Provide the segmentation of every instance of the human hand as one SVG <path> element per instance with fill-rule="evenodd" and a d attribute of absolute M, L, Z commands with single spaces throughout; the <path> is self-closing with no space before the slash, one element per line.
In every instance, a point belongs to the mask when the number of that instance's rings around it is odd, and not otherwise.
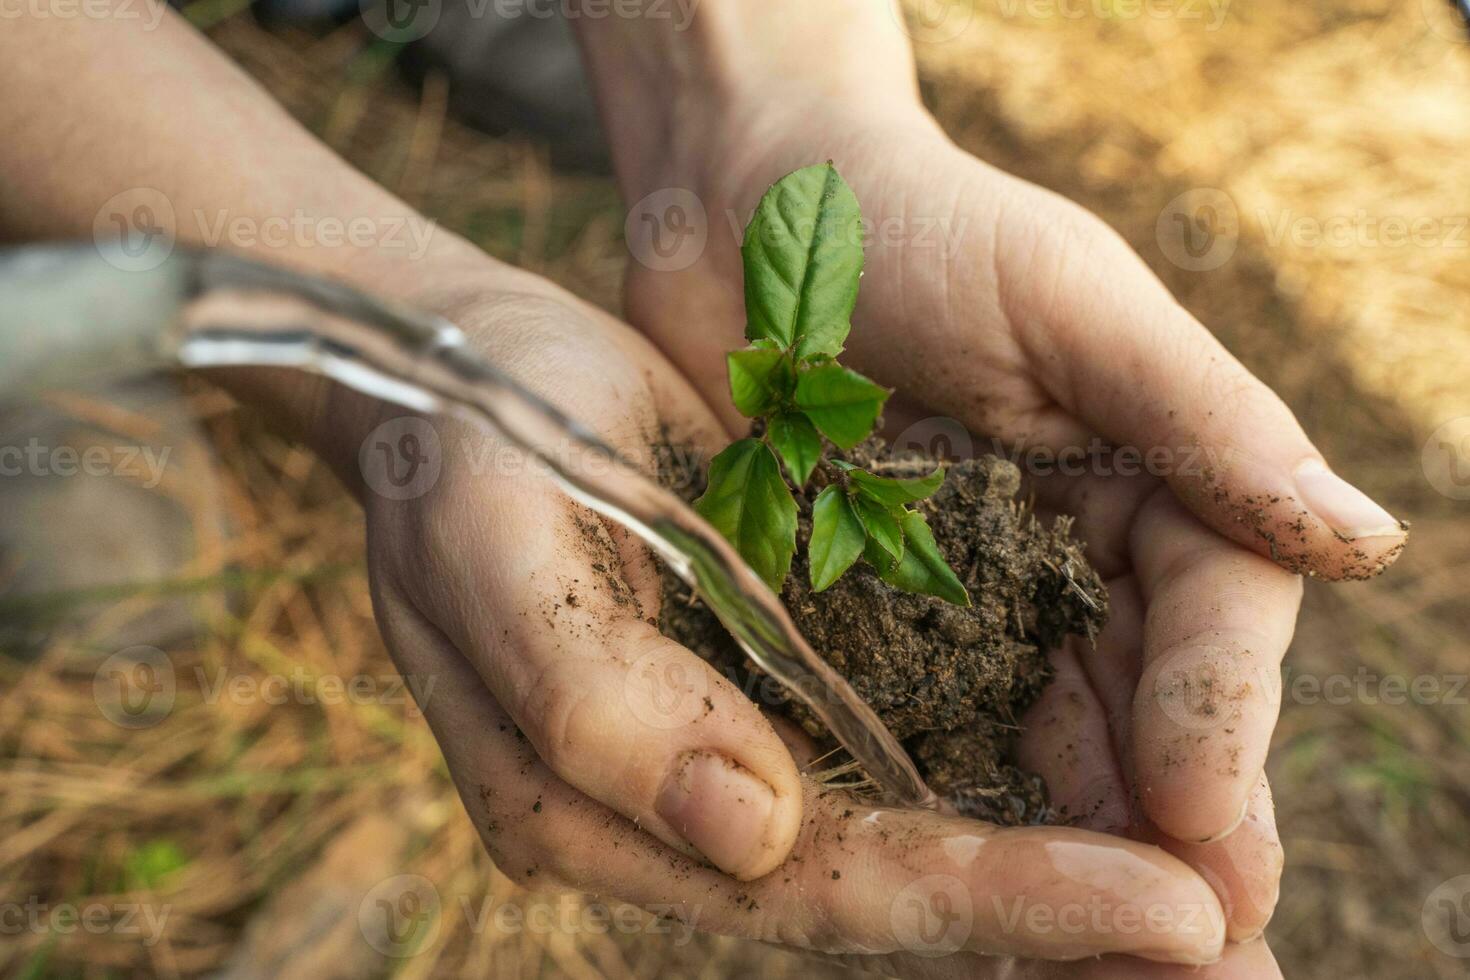
<path fill-rule="evenodd" d="M 1287 408 L 1181 308 L 1118 236 L 1077 206 L 989 167 L 952 145 L 916 104 L 851 105 L 829 97 L 807 100 L 746 93 L 675 134 L 689 139 L 647 174 L 621 172 L 629 198 L 671 187 L 691 189 L 709 218 L 703 248 L 682 263 L 640 262 L 654 243 L 633 236 L 628 282 L 628 314 L 717 404 L 728 406 L 723 353 L 744 343 L 738 230 L 770 182 L 799 167 L 830 158 L 854 189 L 873 230 L 846 362 L 895 389 L 890 433 L 928 416 L 945 415 L 1007 447 L 1081 460 L 1081 472 L 1040 474 L 1033 483 L 1043 511 L 1078 515 L 1078 530 L 1113 596 L 1113 619 L 1094 649 L 1078 643 L 1056 655 L 1060 680 L 1047 692 L 1022 743 L 1023 761 L 1047 775 L 1053 791 L 1087 826 L 1158 842 L 1199 869 L 1220 891 L 1233 941 L 1258 936 L 1275 906 L 1282 856 L 1262 769 L 1280 701 L 1279 662 L 1292 636 L 1304 572 L 1335 579 L 1373 575 L 1395 559 L 1406 534 L 1388 514 L 1329 472 Z M 1070 713 L 1085 736 L 1067 760 L 1050 759 L 1035 746 L 1039 719 Z M 1157 475 L 1108 472 L 1087 449 L 1096 440 L 1166 462 Z"/>
<path fill-rule="evenodd" d="M 1167 962 L 1202 963 L 1218 958 L 1225 934 L 1219 902 L 1205 881 L 1162 849 L 1070 828 L 1000 829 L 939 814 L 874 808 L 800 774 L 791 751 L 807 762 L 810 747 L 793 731 L 789 749 L 754 703 L 706 663 L 658 633 L 659 576 L 642 545 L 576 503 L 481 431 L 440 418 L 395 423 L 394 412 L 338 395 L 326 408 L 327 430 L 368 433 L 366 461 L 375 463 L 379 438 L 392 449 L 401 426 L 416 425 L 423 465 L 437 440 L 440 473 L 415 495 L 386 487 L 371 464 L 361 472 L 375 610 L 391 652 L 420 699 L 470 814 L 500 868 L 526 885 L 577 888 L 667 910 L 695 929 L 750 937 L 861 960 L 905 976 L 1046 975 L 1041 960 L 1021 964 L 978 953 L 1069 959 L 1121 952 Z M 445 313 L 494 362 L 640 461 L 663 437 L 711 452 L 727 437 L 689 385 L 635 332 L 535 278 L 496 270 L 492 277 L 455 275 L 444 290 L 426 282 L 412 300 Z M 1108 921 L 1068 929 L 1027 917 L 1037 907 L 1053 914 L 1102 908 Z M 1067 717 L 1049 728 L 1050 752 L 1080 737 Z M 1141 962 L 1091 962 L 1098 976 L 1135 976 Z M 1149 909 L 1168 922 L 1150 929 L 1117 928 L 1113 916 L 1138 919 Z"/>

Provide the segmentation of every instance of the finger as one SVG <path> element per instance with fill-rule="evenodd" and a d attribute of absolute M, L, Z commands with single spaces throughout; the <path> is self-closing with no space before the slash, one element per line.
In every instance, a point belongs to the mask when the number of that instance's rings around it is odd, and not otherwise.
<path fill-rule="evenodd" d="M 423 707 L 468 810 L 501 869 L 518 880 L 549 880 L 663 910 L 687 927 L 836 953 L 913 953 L 925 958 L 963 950 L 1071 959 L 1121 951 L 1170 962 L 1212 962 L 1220 956 L 1224 933 L 1218 902 L 1206 883 L 1160 849 L 1068 828 L 1003 829 L 920 811 L 875 809 L 831 788 L 804 781 L 806 819 L 794 851 L 780 870 L 744 884 L 668 849 L 607 808 L 575 791 L 517 739 L 512 722 L 445 637 L 407 611 L 381 621 L 402 671 L 439 680 Z"/>
<path fill-rule="evenodd" d="M 1035 495 L 1038 514 L 1050 522 L 1063 514 L 1073 521 L 1074 537 L 1082 543 L 1087 560 L 1106 580 L 1131 571 L 1133 561 L 1130 538 L 1131 528 L 1142 506 L 1164 484 L 1155 477 L 1090 474 L 1070 474 L 1048 471 L 1032 475 L 1026 485 Z"/>
<path fill-rule="evenodd" d="M 1280 662 L 1293 633 L 1301 595 L 1301 579 L 1201 527 L 1170 493 L 1162 489 L 1145 504 L 1131 534 L 1138 584 L 1147 611 L 1143 632 L 1143 669 L 1133 701 L 1133 750 L 1136 786 L 1145 813 L 1162 831 L 1182 841 L 1201 842 L 1221 838 L 1241 822 L 1263 766 L 1281 701 Z"/>
<path fill-rule="evenodd" d="M 415 571 L 394 580 L 410 603 L 445 630 L 547 765 L 570 785 L 628 817 L 662 840 L 703 857 L 737 878 L 759 877 L 784 860 L 800 825 L 801 796 L 795 763 L 758 708 L 700 658 L 657 632 L 656 592 L 634 593 L 622 574 L 623 557 L 598 518 L 537 479 L 505 477 L 487 486 L 447 486 L 430 539 L 375 550 L 414 550 L 405 567 Z"/>
<path fill-rule="evenodd" d="M 1140 813 L 1135 815 L 1136 828 L 1128 833 L 1163 846 L 1198 870 L 1214 886 L 1224 906 L 1230 941 L 1238 942 L 1259 934 L 1270 918 L 1278 899 L 1283 853 L 1268 789 L 1261 775 L 1241 826 L 1220 841 L 1208 844 L 1185 843 L 1163 833 Z M 1131 795 L 1135 785 L 1132 742 L 1133 706 L 1142 668 L 1143 600 L 1134 577 L 1129 573 L 1108 579 L 1109 620 L 1094 644 L 1077 644 L 1078 658 L 1101 705 Z M 1088 543 L 1090 561 L 1115 571 L 1129 565 L 1128 527 L 1159 485 L 1156 480 L 1094 477 L 1058 478 L 1038 481 L 1037 494 L 1044 510 L 1076 512 L 1078 532 Z"/>
<path fill-rule="evenodd" d="M 1282 980 L 1281 971 L 1265 942 L 1259 939 L 1245 944 L 1227 945 L 1218 961 L 1202 966 L 1160 964 L 1125 955 L 1110 955 L 1074 963 L 979 956 L 971 954 L 960 954 L 942 959 L 923 958 L 906 952 L 881 958 L 885 975 L 904 977 L 922 977 L 926 980 Z M 859 966 L 868 965 L 849 957 L 846 961 Z"/>
<path fill-rule="evenodd" d="M 1055 674 L 1022 720 L 1023 733 L 1018 742 L 1018 761 L 1022 767 L 1045 778 L 1051 804 L 1063 819 L 1090 830 L 1123 836 L 1132 824 L 1128 805 L 1129 796 L 1108 731 L 1107 718 L 1078 659 L 1077 647 L 1084 643 L 1074 638 L 1049 657 Z"/>
<path fill-rule="evenodd" d="M 1334 579 L 1368 577 L 1390 564 L 1403 546 L 1407 530 L 1384 509 L 1331 471 L 1285 404 L 1238 361 L 1172 297 L 1119 236 L 1078 207 L 1048 197 L 1047 210 L 1053 220 L 1029 223 L 1024 233 L 1005 241 L 1002 259 L 1022 286 L 1007 295 L 1011 323 L 1016 324 L 1031 367 L 1062 405 L 1118 445 L 1167 456 L 1166 478 L 1192 511 L 1217 531 L 1293 570 Z"/>
<path fill-rule="evenodd" d="M 1156 832 L 1149 839 L 1196 869 L 1210 883 L 1221 900 L 1226 915 L 1227 939 L 1233 943 L 1247 942 L 1261 935 L 1271 918 L 1278 900 L 1284 855 L 1275 819 L 1274 807 L 1266 777 L 1262 774 L 1252 795 L 1245 819 L 1238 828 L 1221 840 L 1204 844 L 1194 844 L 1178 841 Z"/>
<path fill-rule="evenodd" d="M 1197 968 L 1190 968 L 1138 961 L 1134 958 L 1111 956 L 1080 965 L 1076 972 L 1063 972 L 1055 966 L 1039 967 L 1034 978 L 1022 973 L 1029 980 L 1282 980 L 1282 973 L 1271 951 L 1263 940 L 1258 939 L 1244 944 L 1226 946 L 1220 961 Z"/>

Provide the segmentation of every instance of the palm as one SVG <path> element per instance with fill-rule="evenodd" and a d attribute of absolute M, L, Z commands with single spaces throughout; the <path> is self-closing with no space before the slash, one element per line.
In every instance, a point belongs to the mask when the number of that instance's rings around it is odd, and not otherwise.
<path fill-rule="evenodd" d="M 798 140 L 762 142 L 762 133 L 748 134 L 741 144 L 777 147 L 752 164 L 734 147 L 712 153 L 737 165 L 698 189 L 709 222 L 705 245 L 677 270 L 630 262 L 627 285 L 629 315 L 693 380 L 734 432 L 744 423 L 729 407 L 722 354 L 742 343 L 743 313 L 738 228 L 770 181 L 818 159 L 831 158 L 855 190 L 873 229 L 847 358 L 854 367 L 897 389 L 888 418 L 890 435 L 936 414 L 1010 448 L 1089 446 L 1109 420 L 1125 416 L 1115 373 L 1086 374 L 1109 320 L 1097 307 L 1134 304 L 1140 315 L 1185 316 L 1125 245 L 1080 208 L 993 170 L 957 150 L 925 126 L 888 130 L 841 119 L 826 130 L 807 122 Z M 1259 933 L 1274 906 L 1282 857 L 1262 768 L 1277 705 L 1269 680 L 1291 634 L 1300 587 L 1295 577 L 1209 529 L 1182 507 L 1164 478 L 1105 474 L 1086 460 L 1078 474 L 1032 473 L 1039 509 L 1076 515 L 1089 558 L 1109 582 L 1113 618 L 1095 648 L 1078 642 L 1054 655 L 1058 678 L 1034 710 L 1020 746 L 1022 761 L 1047 777 L 1054 798 L 1085 826 L 1160 843 L 1203 871 L 1228 905 L 1232 939 Z M 1238 698 L 1204 716 L 1169 686 L 1204 669 Z M 1047 733 L 1062 715 L 1078 738 L 1060 750 Z M 1227 830 L 1245 800 L 1250 804 L 1241 829 L 1214 844 L 1191 843 Z M 636 261 L 643 243 L 629 239 Z"/>
<path fill-rule="evenodd" d="M 436 418 L 444 454 L 444 471 L 430 491 L 406 501 L 368 497 L 369 558 L 375 605 L 385 637 L 405 676 L 436 681 L 422 705 L 474 822 L 502 869 L 533 886 L 569 887 L 674 911 L 699 928 L 828 952 L 913 948 L 894 897 L 936 875 L 967 891 L 1053 905 L 1106 902 L 1141 892 L 1175 907 L 1215 909 L 1189 933 L 1142 936 L 1105 931 L 1084 936 L 1008 926 L 989 904 L 977 901 L 955 956 L 939 959 L 900 951 L 883 958 L 883 967 L 905 976 L 1049 976 L 1047 963 L 981 959 L 975 951 L 1073 957 L 1123 949 L 1172 960 L 1218 946 L 1218 904 L 1199 878 L 1157 850 L 1068 829 L 1028 828 L 987 836 L 984 853 L 958 862 L 979 840 L 975 823 L 927 813 L 873 809 L 801 778 L 769 725 L 736 687 L 654 629 L 659 584 L 646 553 L 625 535 L 594 523 L 543 477 L 474 462 L 490 458 L 482 434 Z M 670 436 L 709 449 L 723 439 L 697 395 L 645 340 L 572 299 L 538 286 L 525 295 L 482 297 L 472 288 L 424 298 L 457 321 L 496 362 L 633 454 L 641 453 L 666 423 Z M 690 848 L 684 824 L 668 822 L 651 802 L 672 760 L 693 749 L 722 753 L 783 790 L 790 835 L 770 856 L 783 865 L 739 863 L 740 854 Z M 1153 968 L 1139 960 L 1103 958 L 1080 969 L 1100 978 L 1132 977 Z M 749 839 L 746 816 L 722 813 L 716 841 Z M 1270 954 L 1255 948 L 1226 960 L 1258 965 Z M 1066 721 L 1053 730 L 1058 741 L 1075 737 Z M 1076 877 L 1058 876 L 1050 861 L 1062 861 Z M 743 869 L 741 882 L 709 864 Z M 666 688 L 649 697 L 649 679 Z"/>

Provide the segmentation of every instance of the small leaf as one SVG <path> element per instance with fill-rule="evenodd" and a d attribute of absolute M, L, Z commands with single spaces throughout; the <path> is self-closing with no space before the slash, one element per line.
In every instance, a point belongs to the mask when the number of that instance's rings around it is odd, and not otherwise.
<path fill-rule="evenodd" d="M 800 370 L 794 401 L 833 443 L 845 450 L 852 448 L 869 436 L 890 392 L 861 375 L 834 362 L 830 362 Z"/>
<path fill-rule="evenodd" d="M 897 517 L 882 505 L 860 496 L 851 498 L 856 512 L 870 537 L 893 559 L 902 559 L 905 550 L 903 532 Z"/>
<path fill-rule="evenodd" d="M 865 543 L 863 557 L 878 571 L 879 575 L 887 582 L 887 575 L 897 563 L 894 558 L 880 546 L 874 538 L 868 537 Z"/>
<path fill-rule="evenodd" d="M 727 365 L 733 404 L 744 416 L 752 418 L 768 414 L 792 396 L 795 385 L 795 375 L 791 360 L 783 351 L 761 347 L 752 347 L 727 354 Z"/>
<path fill-rule="evenodd" d="M 822 453 L 821 439 L 812 423 L 805 415 L 798 412 L 781 412 L 771 418 L 768 430 L 769 440 L 785 464 L 793 483 L 799 488 L 805 485 Z"/>
<path fill-rule="evenodd" d="M 886 567 L 874 563 L 884 581 L 906 591 L 931 595 L 960 606 L 970 606 L 970 599 L 963 585 L 940 553 L 927 522 L 921 513 L 912 511 L 903 514 L 902 525 L 907 547 L 901 560 Z"/>
<path fill-rule="evenodd" d="M 749 340 L 769 338 L 805 357 L 821 353 L 835 356 L 840 352 L 850 327 L 850 317 L 856 300 L 863 261 L 861 214 L 855 195 L 830 163 L 803 168 L 782 178 L 764 194 L 747 228 L 742 248 L 747 319 L 746 335 Z"/>
<path fill-rule="evenodd" d="M 822 592 L 836 581 L 856 560 L 863 552 L 867 536 L 863 525 L 853 510 L 845 493 L 837 486 L 829 486 L 818 495 L 813 506 L 813 530 L 809 546 L 810 576 L 813 592 Z"/>
<path fill-rule="evenodd" d="M 715 457 L 711 463 L 707 491 L 694 502 L 694 508 L 731 543 L 745 560 L 773 590 L 778 592 L 787 574 L 796 545 L 797 507 L 780 473 L 779 464 L 770 449 L 762 441 L 747 438 L 733 443 Z"/>
<path fill-rule="evenodd" d="M 892 478 L 882 477 L 856 469 L 850 470 L 850 477 L 861 494 L 890 507 L 907 505 L 928 498 L 941 486 L 945 477 L 945 468 L 941 466 L 932 473 L 922 478 Z"/>

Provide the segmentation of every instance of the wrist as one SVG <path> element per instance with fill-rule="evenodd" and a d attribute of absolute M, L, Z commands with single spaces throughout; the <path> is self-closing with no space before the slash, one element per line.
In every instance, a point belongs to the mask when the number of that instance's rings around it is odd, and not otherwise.
<path fill-rule="evenodd" d="M 858 112 L 870 123 L 888 118 L 927 118 L 919 96 L 912 53 L 899 10 L 888 0 L 801 0 L 703 0 L 698 5 L 676 4 L 683 17 L 654 17 L 655 5 L 633 15 L 596 17 L 578 5 L 573 21 L 598 98 L 622 193 L 631 202 L 656 189 L 677 186 L 698 190 L 699 178 L 715 166 L 730 170 L 730 153 L 746 159 L 756 149 L 801 131 L 812 119 Z"/>
<path fill-rule="evenodd" d="M 404 411 L 317 374 L 291 368 L 216 368 L 203 373 L 247 405 L 265 414 L 275 426 L 317 453 L 355 496 L 362 497 L 362 476 L 359 465 L 359 449 L 378 424 Z M 290 254 L 261 255 L 261 259 L 347 284 L 375 297 L 426 310 L 450 310 L 469 294 L 489 295 L 518 288 L 520 274 L 468 245 L 466 250 L 450 249 L 415 258 L 374 250 L 315 251 L 306 262 Z"/>

